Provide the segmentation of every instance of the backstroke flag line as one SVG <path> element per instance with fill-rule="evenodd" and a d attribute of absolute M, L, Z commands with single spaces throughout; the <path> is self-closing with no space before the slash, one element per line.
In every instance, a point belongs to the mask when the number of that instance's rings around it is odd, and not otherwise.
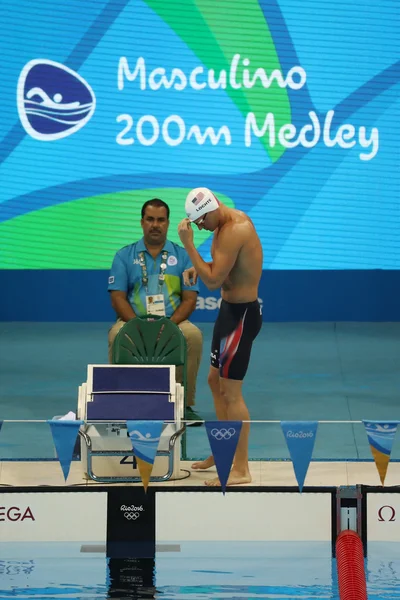
<path fill-rule="evenodd" d="M 299 487 L 301 493 L 313 452 L 318 425 L 317 421 L 291 422 L 282 421 L 281 426 L 291 458 L 295 474 Z"/>
<path fill-rule="evenodd" d="M 163 426 L 163 421 L 151 421 L 145 420 L 139 421 L 127 420 L 127 427 L 133 450 L 138 466 L 143 485 L 146 492 L 148 487 L 156 456 Z"/>
<path fill-rule="evenodd" d="M 223 494 L 225 495 L 226 487 L 233 461 L 242 428 L 242 421 L 207 421 L 205 425 L 211 449 L 214 459 Z"/>
<path fill-rule="evenodd" d="M 382 485 L 384 485 L 388 466 L 392 449 L 393 443 L 397 429 L 398 421 L 369 421 L 363 420 L 363 422 L 367 435 L 371 450 L 379 475 Z"/>

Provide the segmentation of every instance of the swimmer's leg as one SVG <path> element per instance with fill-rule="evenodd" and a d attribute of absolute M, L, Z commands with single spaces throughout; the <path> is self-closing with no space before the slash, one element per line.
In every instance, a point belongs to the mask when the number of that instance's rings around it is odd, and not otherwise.
<path fill-rule="evenodd" d="M 218 420 L 227 420 L 228 418 L 227 408 L 223 394 L 221 392 L 219 369 L 212 366 L 210 366 L 208 378 L 208 383 L 212 393 L 216 414 Z M 206 460 L 193 463 L 192 468 L 196 470 L 205 470 L 215 465 L 214 458 L 211 454 Z"/>
<path fill-rule="evenodd" d="M 226 420 L 239 421 L 250 421 L 250 416 L 242 394 L 242 386 L 243 382 L 239 380 L 228 379 L 220 377 L 220 395 L 222 398 L 222 403 L 226 411 Z M 250 427 L 250 423 L 243 422 L 240 437 L 238 443 L 232 468 L 227 485 L 237 485 L 251 482 L 248 459 L 248 444 Z M 208 486 L 220 486 L 219 478 L 204 482 Z"/>

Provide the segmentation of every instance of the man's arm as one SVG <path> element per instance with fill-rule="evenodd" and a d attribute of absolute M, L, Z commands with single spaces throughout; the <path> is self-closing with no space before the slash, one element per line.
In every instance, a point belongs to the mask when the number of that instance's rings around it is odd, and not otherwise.
<path fill-rule="evenodd" d="M 111 291 L 111 303 L 113 308 L 117 314 L 119 318 L 126 322 L 133 318 L 137 317 L 136 316 L 127 298 L 127 293 L 123 291 Z"/>
<path fill-rule="evenodd" d="M 201 257 L 194 245 L 193 238 L 183 241 L 186 250 L 200 278 L 204 283 L 208 289 L 213 290 L 220 288 L 223 283 L 227 278 L 235 263 L 239 252 L 243 244 L 243 225 L 227 227 L 220 231 L 217 242 L 215 243 L 213 253 L 213 261 L 207 264 Z"/>
<path fill-rule="evenodd" d="M 197 300 L 197 292 L 193 291 L 189 291 L 183 290 L 182 295 L 181 303 L 179 306 L 171 316 L 170 320 L 177 324 L 178 324 L 187 319 L 188 319 L 195 309 Z"/>

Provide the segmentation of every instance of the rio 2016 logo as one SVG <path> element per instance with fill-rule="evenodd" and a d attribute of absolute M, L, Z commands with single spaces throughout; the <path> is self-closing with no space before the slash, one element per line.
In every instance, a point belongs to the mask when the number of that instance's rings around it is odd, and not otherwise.
<path fill-rule="evenodd" d="M 85 80 L 76 72 L 60 63 L 45 59 L 36 59 L 27 63 L 21 72 L 17 86 L 17 106 L 20 119 L 25 130 L 32 138 L 42 141 L 53 141 L 69 136 L 83 127 L 91 118 L 95 110 L 96 102 L 94 92 Z"/>
<path fill-rule="evenodd" d="M 144 505 L 137 506 L 137 507 L 133 505 L 129 506 L 123 505 L 119 508 L 124 514 L 125 519 L 132 521 L 134 521 L 140 517 L 141 513 L 145 510 L 143 506 Z"/>

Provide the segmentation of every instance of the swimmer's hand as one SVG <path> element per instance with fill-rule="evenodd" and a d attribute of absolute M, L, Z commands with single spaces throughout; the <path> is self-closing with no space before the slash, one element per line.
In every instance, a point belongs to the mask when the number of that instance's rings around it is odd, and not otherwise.
<path fill-rule="evenodd" d="M 178 228 L 178 232 L 180 239 L 184 246 L 187 244 L 189 244 L 193 243 L 193 239 L 194 235 L 190 220 L 186 218 L 179 223 Z"/>
<path fill-rule="evenodd" d="M 196 271 L 194 267 L 190 267 L 192 268 L 186 269 L 183 273 L 183 281 L 185 286 L 191 286 L 196 284 L 198 277 L 197 271 Z"/>

